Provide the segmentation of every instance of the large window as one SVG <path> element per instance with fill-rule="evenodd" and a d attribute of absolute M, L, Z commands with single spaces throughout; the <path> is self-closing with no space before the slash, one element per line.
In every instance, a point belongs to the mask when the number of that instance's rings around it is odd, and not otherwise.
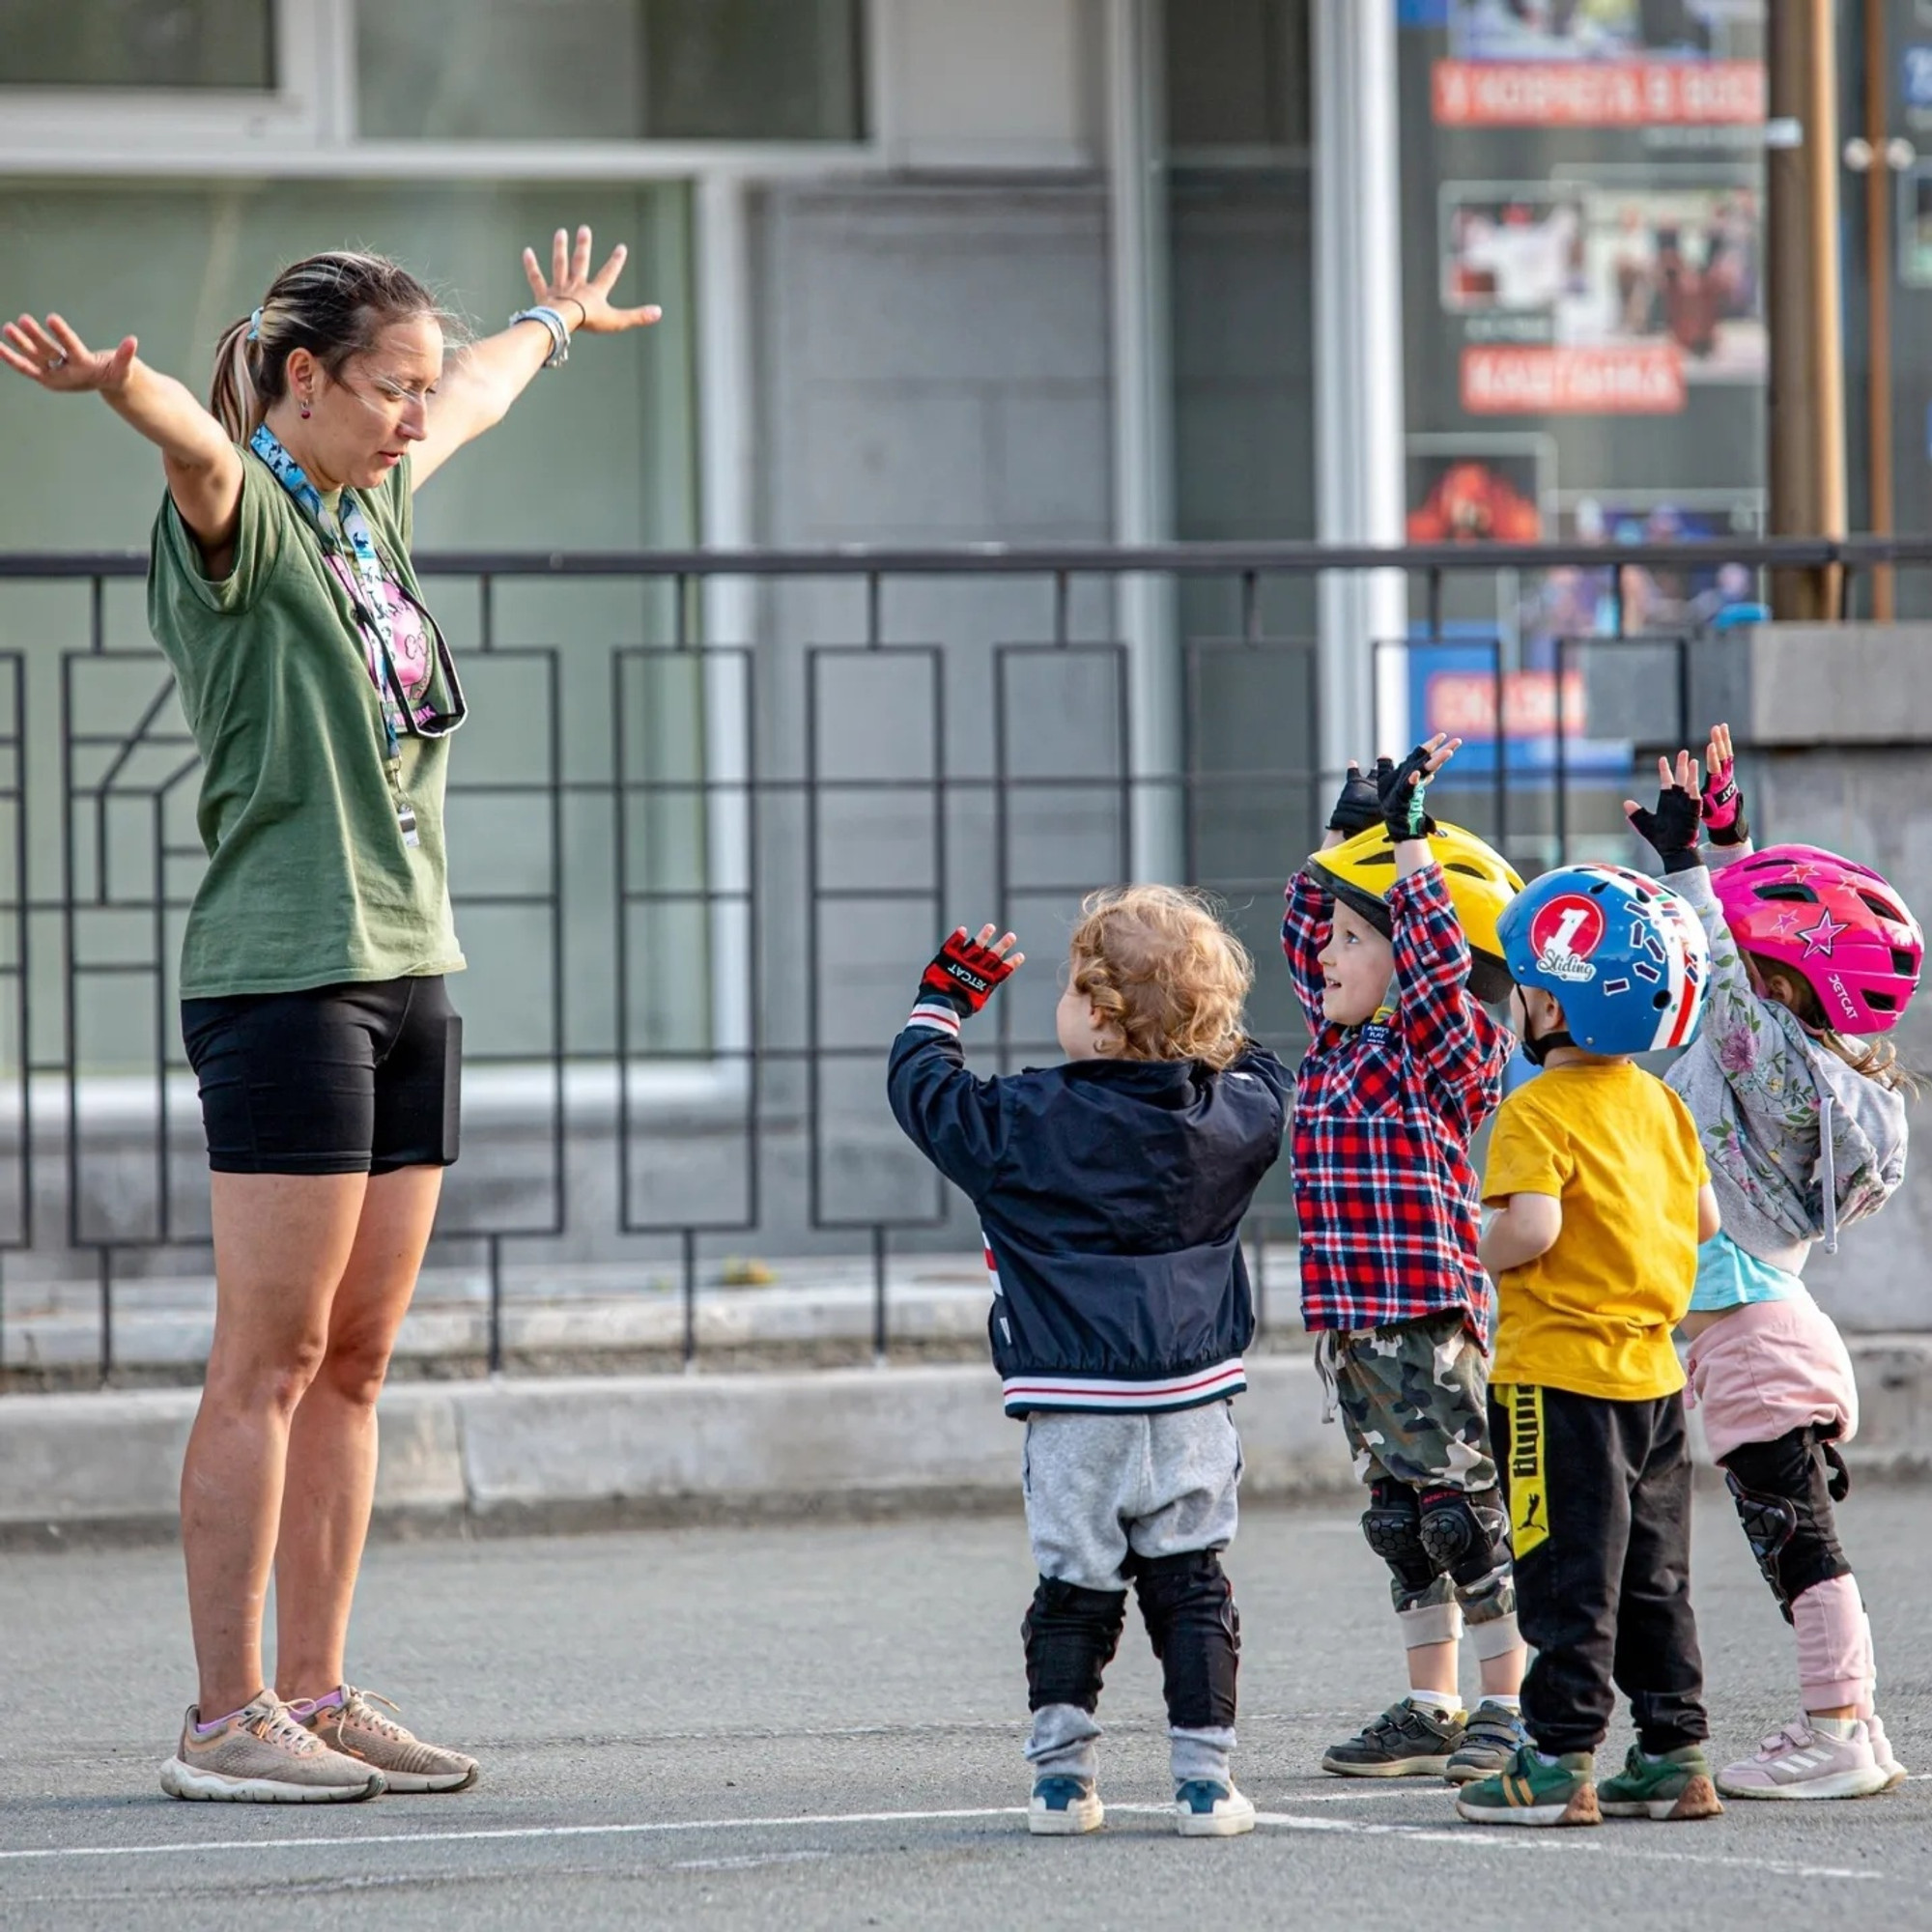
<path fill-rule="evenodd" d="M 859 0 L 375 0 L 358 8 L 356 54 L 360 131 L 373 139 L 641 139 L 760 141 L 855 141 L 864 134 Z"/>
<path fill-rule="evenodd" d="M 1515 9 L 1480 0 L 1417 0 L 1403 6 L 1400 37 L 1407 536 L 1416 543 L 1558 540 L 1603 547 L 1603 564 L 1530 579 L 1467 577 L 1412 628 L 1410 712 L 1416 734 L 1446 727 L 1469 740 L 1457 771 L 1485 780 L 1505 764 L 1513 851 L 1552 830 L 1553 721 L 1561 693 L 1566 771 L 1584 787 L 1572 813 L 1571 857 L 1627 848 L 1620 808 L 1634 722 L 1624 696 L 1638 681 L 1671 676 L 1675 646 L 1644 652 L 1581 641 L 1616 630 L 1672 638 L 1752 604 L 1757 587 L 1745 570 L 1617 568 L 1615 547 L 1639 540 L 1755 534 L 1764 511 L 1768 353 L 1763 275 L 1764 11 L 1758 0 L 1619 0 L 1592 8 Z M 1501 746 L 1493 723 L 1497 666 L 1505 675 Z"/>
<path fill-rule="evenodd" d="M 7 0 L 0 8 L 0 86 L 82 88 L 118 87 L 270 91 L 275 84 L 272 0 Z"/>

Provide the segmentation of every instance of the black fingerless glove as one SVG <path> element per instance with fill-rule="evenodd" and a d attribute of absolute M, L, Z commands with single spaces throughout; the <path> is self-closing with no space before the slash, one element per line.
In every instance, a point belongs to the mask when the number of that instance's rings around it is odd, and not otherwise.
<path fill-rule="evenodd" d="M 952 934 L 921 978 L 920 998 L 936 997 L 949 1002 L 963 1018 L 980 1012 L 999 984 L 1011 976 L 1014 967 L 991 948 L 980 945 L 962 928 Z"/>
<path fill-rule="evenodd" d="M 1380 822 L 1383 816 L 1379 781 L 1384 769 L 1393 773 L 1392 761 L 1380 759 L 1374 775 L 1364 774 L 1352 763 L 1325 828 L 1351 837 Z"/>
<path fill-rule="evenodd" d="M 1660 791 L 1656 811 L 1639 809 L 1630 818 L 1634 829 L 1657 852 L 1666 875 L 1699 867 L 1704 863 L 1699 847 L 1702 801 L 1682 786 L 1672 785 Z"/>
<path fill-rule="evenodd" d="M 1431 753 L 1420 745 L 1398 766 L 1394 767 L 1381 793 L 1381 816 L 1393 843 L 1425 838 L 1438 829 L 1425 809 Z"/>

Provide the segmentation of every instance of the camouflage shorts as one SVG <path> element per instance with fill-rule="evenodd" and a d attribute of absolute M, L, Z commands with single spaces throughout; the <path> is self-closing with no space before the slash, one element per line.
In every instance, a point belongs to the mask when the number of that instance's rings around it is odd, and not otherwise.
<path fill-rule="evenodd" d="M 1335 1332 L 1327 1345 L 1337 1403 L 1358 1475 L 1365 1484 L 1388 1477 L 1411 1489 L 1449 1488 L 1472 1492 L 1496 1487 L 1497 1479 L 1487 1417 L 1487 1375 L 1483 1353 L 1468 1333 L 1460 1311 L 1448 1310 L 1424 1318 L 1372 1329 Z"/>
<path fill-rule="evenodd" d="M 1474 1492 L 1496 1488 L 1498 1477 L 1488 1425 L 1486 1362 L 1458 1311 L 1451 1310 L 1399 1324 L 1324 1334 L 1318 1361 L 1329 1375 L 1358 1476 L 1366 1484 L 1388 1478 L 1413 1491 L 1437 1488 Z M 1459 1603 L 1472 1629 L 1508 1615 L 1515 1607 L 1513 1578 L 1507 1558 L 1473 1585 L 1463 1586 L 1439 1574 L 1426 1590 L 1412 1591 L 1399 1577 L 1391 1581 L 1391 1599 L 1399 1614 L 1418 1615 Z"/>

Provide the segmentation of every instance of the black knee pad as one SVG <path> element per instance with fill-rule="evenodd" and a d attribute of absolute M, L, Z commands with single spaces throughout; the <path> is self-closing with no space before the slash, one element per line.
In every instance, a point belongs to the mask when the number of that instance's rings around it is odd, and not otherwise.
<path fill-rule="evenodd" d="M 1443 1489 L 1425 1490 L 1420 1495 L 1418 1534 L 1424 1553 L 1438 1573 L 1446 1572 L 1457 1584 L 1466 1587 L 1482 1582 L 1510 1560 L 1509 1524 L 1496 1488 L 1471 1492 Z"/>
<path fill-rule="evenodd" d="M 1105 1668 L 1114 1657 L 1124 1623 L 1125 1593 L 1094 1591 L 1058 1579 L 1041 1577 L 1020 1629 L 1025 1650 L 1031 1710 L 1053 1704 L 1070 1704 L 1091 1713 L 1095 1710 Z"/>
<path fill-rule="evenodd" d="M 1787 1622 L 1792 1621 L 1791 1602 L 1817 1583 L 1852 1573 L 1833 1530 L 1821 1521 L 1811 1500 L 1749 1489 L 1728 1469 L 1724 1477 L 1753 1554 Z"/>
<path fill-rule="evenodd" d="M 1441 1568 L 1432 1560 L 1421 1535 L 1421 1507 L 1415 1492 L 1406 1486 L 1389 1479 L 1378 1479 L 1371 1486 L 1372 1502 L 1361 1518 L 1364 1536 L 1373 1551 L 1387 1563 L 1403 1589 L 1416 1596 L 1428 1591 Z"/>
<path fill-rule="evenodd" d="M 1221 1569 L 1218 1552 L 1206 1549 L 1154 1558 L 1133 1557 L 1129 1565 L 1151 1647 L 1162 1665 L 1169 1723 L 1192 1730 L 1235 1725 L 1240 1624 L 1230 1581 Z"/>

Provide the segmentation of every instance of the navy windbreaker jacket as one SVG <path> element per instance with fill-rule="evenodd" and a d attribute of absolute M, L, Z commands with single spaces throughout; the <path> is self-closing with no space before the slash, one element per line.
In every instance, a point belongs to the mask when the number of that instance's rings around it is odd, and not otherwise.
<path fill-rule="evenodd" d="M 1250 1288 L 1237 1232 L 1258 1186 L 1280 1153 L 1293 1078 L 1267 1050 L 1255 1045 L 1224 1073 L 1192 1062 L 1086 1061 L 983 1080 L 965 1069 L 953 1012 L 923 1003 L 891 1047 L 889 1101 L 903 1131 L 977 1206 L 994 1290 L 988 1331 L 1009 1415 L 1046 1408 L 1094 1412 L 1176 1410 L 1229 1398 L 1246 1387 L 1240 1355 L 1255 1332 Z"/>

